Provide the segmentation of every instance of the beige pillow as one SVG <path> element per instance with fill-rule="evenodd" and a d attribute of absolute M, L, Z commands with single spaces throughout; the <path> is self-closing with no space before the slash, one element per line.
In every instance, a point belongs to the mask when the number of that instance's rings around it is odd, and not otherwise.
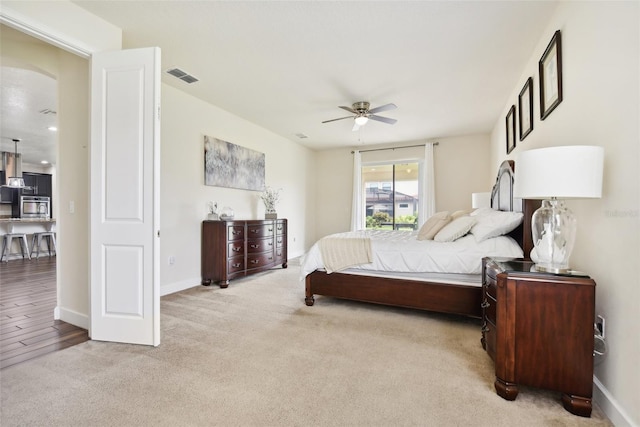
<path fill-rule="evenodd" d="M 471 212 L 471 210 L 457 210 L 451 214 L 452 221 L 462 216 L 465 216 L 470 214 Z"/>
<path fill-rule="evenodd" d="M 433 240 L 436 234 L 445 226 L 452 221 L 448 211 L 443 211 L 434 214 L 426 221 L 420 229 L 418 233 L 417 240 Z"/>
<path fill-rule="evenodd" d="M 444 227 L 438 232 L 434 238 L 435 241 L 442 242 L 452 242 L 465 235 L 466 235 L 477 221 L 476 218 L 469 216 L 462 216 L 451 222 Z"/>

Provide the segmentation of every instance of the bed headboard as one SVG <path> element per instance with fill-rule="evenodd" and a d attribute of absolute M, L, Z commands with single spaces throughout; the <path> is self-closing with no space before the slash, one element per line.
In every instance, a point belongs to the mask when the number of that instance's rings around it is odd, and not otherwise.
<path fill-rule="evenodd" d="M 523 223 L 509 234 L 523 249 L 525 258 L 529 258 L 529 254 L 533 248 L 533 242 L 531 232 L 531 219 L 534 211 L 540 207 L 542 201 L 534 200 L 517 199 L 513 197 L 513 190 L 515 174 L 515 166 L 513 160 L 505 160 L 500 166 L 496 180 L 491 193 L 491 207 L 497 210 L 523 212 L 524 216 Z"/>

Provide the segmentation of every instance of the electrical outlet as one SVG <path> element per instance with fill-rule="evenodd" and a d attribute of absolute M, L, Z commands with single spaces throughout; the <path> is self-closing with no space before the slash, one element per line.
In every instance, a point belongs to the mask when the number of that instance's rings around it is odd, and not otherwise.
<path fill-rule="evenodd" d="M 169 256 L 168 260 L 168 264 L 171 265 L 175 264 L 175 256 L 171 255 L 173 256 Z"/>
<path fill-rule="evenodd" d="M 596 324 L 596 328 L 597 328 L 602 339 L 606 338 L 605 337 L 605 319 L 602 315 L 598 315 L 597 317 Z"/>

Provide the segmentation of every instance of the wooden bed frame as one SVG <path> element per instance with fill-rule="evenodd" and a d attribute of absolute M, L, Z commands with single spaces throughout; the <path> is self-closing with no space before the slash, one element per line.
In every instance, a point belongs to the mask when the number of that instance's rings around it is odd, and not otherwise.
<path fill-rule="evenodd" d="M 462 315 L 481 318 L 481 286 L 451 284 L 427 281 L 379 277 L 345 273 L 332 273 L 316 270 L 305 277 L 306 293 L 305 302 L 308 307 L 315 303 L 314 294 L 359 301 Z M 513 161 L 506 161 L 501 164 L 491 197 L 492 208 L 507 211 L 523 211 L 524 221 L 518 228 L 509 234 L 523 249 L 526 258 L 533 247 L 531 233 L 531 218 L 533 213 L 540 205 L 540 201 L 532 200 L 513 200 L 514 165 Z"/>

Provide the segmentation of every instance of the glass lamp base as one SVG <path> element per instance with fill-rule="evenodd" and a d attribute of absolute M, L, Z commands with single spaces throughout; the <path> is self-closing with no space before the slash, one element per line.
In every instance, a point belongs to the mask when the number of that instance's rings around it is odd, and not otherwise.
<path fill-rule="evenodd" d="M 531 253 L 531 259 L 536 263 L 535 270 L 560 274 L 570 272 L 569 259 L 574 245 L 576 228 L 576 221 L 572 212 L 564 206 L 564 201 L 554 199 L 543 201 L 542 205 L 532 216 L 532 235 L 535 246 Z"/>
<path fill-rule="evenodd" d="M 572 272 L 571 268 L 565 267 L 557 267 L 546 265 L 539 264 L 535 264 L 534 267 L 535 270 L 541 272 L 545 272 L 555 274 L 568 274 Z"/>

